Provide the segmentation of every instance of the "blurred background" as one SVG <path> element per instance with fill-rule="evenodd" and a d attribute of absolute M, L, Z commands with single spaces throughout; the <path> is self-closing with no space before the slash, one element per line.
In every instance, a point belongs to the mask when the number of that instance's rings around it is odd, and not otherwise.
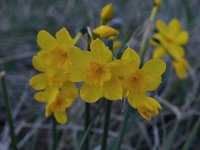
<path fill-rule="evenodd" d="M 51 136 L 51 120 L 44 115 L 44 105 L 40 104 L 34 100 L 33 95 L 35 91 L 29 87 L 29 80 L 36 72 L 33 68 L 31 62 L 32 57 L 39 49 L 36 42 L 36 37 L 39 30 L 44 29 L 53 34 L 61 28 L 66 27 L 74 38 L 82 27 L 89 26 L 93 28 L 99 24 L 101 8 L 108 3 L 113 3 L 114 9 L 114 18 L 109 24 L 116 27 L 120 30 L 119 38 L 122 42 L 122 48 L 128 45 L 138 51 L 141 44 L 141 39 L 153 6 L 153 0 L 117 0 L 109 1 L 103 0 L 99 1 L 85 0 L 47 0 L 43 1 L 39 0 L 0 0 L 0 71 L 6 71 L 6 81 L 8 85 L 9 98 L 15 124 L 15 130 L 17 137 L 18 148 L 21 150 L 42 150 L 51 149 L 51 145 L 52 141 Z M 190 33 L 190 41 L 186 47 L 186 57 L 190 65 L 188 75 L 186 80 L 180 81 L 176 76 L 171 66 L 171 61 L 168 62 L 168 71 L 165 73 L 162 85 L 155 94 L 158 97 L 163 97 L 158 99 L 163 107 L 158 116 L 153 118 L 149 122 L 145 120 L 138 114 L 137 110 L 132 109 L 129 118 L 121 150 L 154 150 L 159 149 L 170 150 L 185 149 L 198 150 L 200 146 L 199 140 L 200 132 L 200 93 L 198 88 L 199 84 L 200 60 L 200 17 L 199 0 L 163 0 L 164 2 L 156 17 L 167 22 L 173 18 L 179 18 L 183 27 Z M 62 126 L 58 126 L 59 135 L 58 142 L 58 150 L 75 150 L 79 144 L 83 134 L 84 128 L 84 102 L 78 99 L 73 106 L 68 111 L 68 123 Z M 124 116 L 128 105 L 126 101 L 117 101 L 112 105 L 111 119 L 108 143 L 108 150 L 114 150 L 115 143 L 118 138 Z M 101 137 L 103 132 L 103 128 L 105 109 L 105 104 L 103 104 L 97 115 L 90 134 L 90 149 L 97 150 L 100 148 Z M 0 86 L 0 150 L 5 150 L 9 149 L 10 141 L 9 133 L 2 91 L 2 86 Z M 149 46 L 146 59 L 150 58 L 152 53 L 153 47 Z M 92 113 L 96 110 L 100 102 L 91 105 Z"/>

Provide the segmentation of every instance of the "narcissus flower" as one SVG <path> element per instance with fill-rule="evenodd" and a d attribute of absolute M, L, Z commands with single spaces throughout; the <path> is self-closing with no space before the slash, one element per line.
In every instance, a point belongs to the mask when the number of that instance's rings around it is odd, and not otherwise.
<path fill-rule="evenodd" d="M 182 46 L 186 44 L 189 40 L 189 37 L 188 32 L 184 31 L 181 26 L 180 22 L 176 19 L 172 19 L 167 26 L 162 20 L 158 20 L 156 23 L 156 26 L 158 30 L 158 33 L 155 33 L 153 36 L 153 38 L 160 42 L 160 43 L 167 51 L 173 58 L 173 59 L 178 60 L 182 58 L 185 54 L 184 50 Z"/>
<path fill-rule="evenodd" d="M 60 89 L 55 98 L 52 102 L 48 102 L 46 106 L 46 110 L 45 114 L 47 118 L 49 116 L 53 113 L 57 121 L 61 124 L 65 124 L 67 122 L 67 118 L 66 109 L 68 109 L 72 105 L 74 101 L 77 97 L 78 93 L 78 90 L 73 83 L 69 82 L 65 84 L 64 84 L 62 88 Z M 40 94 L 40 100 L 42 100 L 46 101 L 49 96 L 50 93 L 47 93 L 47 91 L 44 91 L 44 92 Z"/>
<path fill-rule="evenodd" d="M 73 82 L 82 82 L 83 80 L 83 84 L 81 87 L 80 91 L 80 95 L 82 99 L 89 103 L 91 103 L 95 102 L 101 98 L 104 97 L 110 100 L 118 100 L 122 98 L 122 86 L 120 81 L 118 77 L 127 75 L 129 73 L 133 63 L 133 59 L 129 59 L 124 61 L 120 60 L 112 60 L 113 58 L 112 52 L 105 45 L 100 39 L 95 39 L 97 40 L 92 41 L 90 45 L 90 47 L 91 51 L 83 51 L 76 47 L 72 47 L 70 52 L 69 55 L 72 62 L 72 66 L 70 67 L 69 68 L 68 73 L 69 79 Z"/>
<path fill-rule="evenodd" d="M 105 24 L 111 20 L 113 16 L 113 8 L 112 4 L 107 4 L 106 6 L 102 8 L 100 15 L 101 19 L 101 24 Z"/>
<path fill-rule="evenodd" d="M 181 59 L 177 61 L 173 61 L 172 63 L 174 68 L 176 72 L 176 73 L 180 79 L 185 79 L 186 77 L 187 71 L 189 66 L 187 60 L 183 58 L 184 59 Z"/>
<path fill-rule="evenodd" d="M 158 30 L 158 33 L 155 33 L 150 41 L 150 43 L 156 47 L 153 53 L 153 58 L 158 58 L 162 59 L 166 54 L 168 54 L 172 57 L 173 61 L 173 66 L 175 69 L 176 73 L 180 79 L 184 79 L 186 76 L 187 70 L 188 68 L 187 61 L 184 59 L 185 53 L 183 46 L 184 45 L 189 41 L 189 37 L 188 32 L 184 31 L 181 26 L 180 22 L 176 19 L 171 20 L 167 26 L 162 20 L 158 20 L 156 23 L 156 26 Z"/>
<path fill-rule="evenodd" d="M 153 59 L 146 62 L 141 69 L 139 68 L 140 64 L 140 59 L 138 55 L 133 49 L 129 48 L 124 52 L 122 56 L 122 60 L 125 60 L 129 58 L 133 58 L 135 61 L 136 59 L 135 64 L 131 69 L 131 73 L 125 78 L 122 81 L 123 86 L 124 90 L 124 96 L 128 96 L 128 101 L 131 106 L 136 109 L 138 109 L 139 112 L 145 119 L 150 120 L 152 116 L 157 115 L 158 113 L 158 109 L 162 109 L 159 103 L 154 99 L 146 95 L 147 92 L 156 90 L 159 86 L 161 82 L 161 76 L 165 70 L 166 68 L 165 62 L 159 59 Z"/>
<path fill-rule="evenodd" d="M 105 25 L 100 25 L 100 26 L 94 29 L 93 32 L 98 35 L 102 38 L 106 38 L 113 37 L 117 36 L 119 33 L 117 30 L 109 26 Z"/>

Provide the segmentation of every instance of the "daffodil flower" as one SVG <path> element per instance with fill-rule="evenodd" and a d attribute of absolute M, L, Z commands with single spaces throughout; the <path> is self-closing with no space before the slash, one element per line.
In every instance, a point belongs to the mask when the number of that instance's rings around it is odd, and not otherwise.
<path fill-rule="evenodd" d="M 126 49 L 122 57 L 122 60 L 125 60 L 129 58 L 133 58 L 135 61 L 135 66 L 131 67 L 131 72 L 127 77 L 122 80 L 122 84 L 124 89 L 124 96 L 127 96 L 129 104 L 133 107 L 133 108 L 138 109 L 139 112 L 145 119 L 150 120 L 152 116 L 157 115 L 158 113 L 158 109 L 161 109 L 161 105 L 154 99 L 146 95 L 147 92 L 156 90 L 159 86 L 161 82 L 161 76 L 165 70 L 166 68 L 165 62 L 159 59 L 153 59 L 148 61 L 143 65 L 141 69 L 139 68 L 140 64 L 140 59 L 138 55 L 133 49 L 129 48 L 127 49 Z"/>
<path fill-rule="evenodd" d="M 49 116 L 53 113 L 58 123 L 59 122 L 61 124 L 65 124 L 67 122 L 67 118 L 66 109 L 68 109 L 72 105 L 78 94 L 78 90 L 73 83 L 69 82 L 65 84 L 64 84 L 62 88 L 61 88 L 56 96 L 54 101 L 49 103 L 48 102 L 46 106 L 46 110 L 45 114 L 47 118 Z M 45 91 L 38 93 L 35 98 L 41 101 L 45 101 L 45 103 L 47 99 L 51 93 L 46 92 L 48 91 Z"/>
<path fill-rule="evenodd" d="M 186 44 L 189 40 L 189 37 L 188 32 L 184 31 L 181 26 L 180 22 L 176 19 L 172 19 L 167 26 L 162 20 L 157 20 L 156 24 L 157 30 L 158 28 L 158 33 L 155 33 L 153 36 L 153 38 L 159 41 L 160 43 L 167 51 L 173 58 L 173 59 L 178 60 L 182 58 L 185 54 L 184 50 L 182 46 Z"/>
<path fill-rule="evenodd" d="M 119 60 L 112 60 L 113 58 L 112 52 L 105 45 L 100 39 L 97 39 L 92 41 L 90 45 L 90 50 L 92 51 L 83 51 L 76 47 L 71 47 L 69 55 L 70 59 L 71 59 L 72 65 L 68 70 L 68 74 L 69 78 L 72 82 L 83 82 L 83 86 L 82 84 L 80 91 L 80 95 L 82 99 L 89 103 L 91 103 L 95 102 L 101 98 L 104 97 L 110 100 L 118 100 L 122 98 L 122 86 L 119 77 L 122 76 L 129 74 L 130 70 L 129 68 L 131 68 L 133 63 L 131 58 L 125 61 Z"/>

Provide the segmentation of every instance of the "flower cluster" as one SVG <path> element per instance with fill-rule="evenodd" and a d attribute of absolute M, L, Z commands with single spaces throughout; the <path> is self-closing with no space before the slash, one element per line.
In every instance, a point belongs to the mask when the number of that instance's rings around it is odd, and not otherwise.
<path fill-rule="evenodd" d="M 167 26 L 162 20 L 157 20 L 156 25 L 158 32 L 153 35 L 153 37 L 150 42 L 152 45 L 156 46 L 156 47 L 153 54 L 153 58 L 162 58 L 167 54 L 169 54 L 172 58 L 173 59 L 172 63 L 175 70 L 177 74 L 180 79 L 185 79 L 188 67 L 188 63 L 186 59 L 184 58 L 185 56 L 185 51 L 183 47 L 184 45 L 188 43 L 189 39 L 189 37 L 188 32 L 184 31 L 180 23 L 177 19 L 172 19 Z"/>
<path fill-rule="evenodd" d="M 139 55 L 134 50 L 130 48 L 125 49 L 120 59 L 116 59 L 112 52 L 112 50 L 108 48 L 102 40 L 102 38 L 108 38 L 107 34 L 118 32 L 108 26 L 102 25 L 101 26 L 93 30 L 93 32 L 97 32 L 101 37 L 95 39 L 91 39 L 87 50 L 83 50 L 76 46 L 76 43 L 80 37 L 80 33 L 74 38 L 71 37 L 67 29 L 63 28 L 56 33 L 55 37 L 43 30 L 38 33 L 37 40 L 40 50 L 33 58 L 32 61 L 34 68 L 40 72 L 40 73 L 32 77 L 30 84 L 34 89 L 40 91 L 35 94 L 35 99 L 39 102 L 46 103 L 46 116 L 50 116 L 52 113 L 56 119 L 61 125 L 67 122 L 67 117 L 66 110 L 70 108 L 79 94 L 81 99 L 88 103 L 93 103 L 104 97 L 108 100 L 120 100 L 124 97 L 128 99 L 128 103 L 134 108 L 138 110 L 139 112 L 145 119 L 150 120 L 152 116 L 158 115 L 158 110 L 161 109 L 161 105 L 154 99 L 148 96 L 147 97 L 147 92 L 156 90 L 159 86 L 161 82 L 161 76 L 164 72 L 166 68 L 165 62 L 160 59 L 152 59 L 148 61 L 141 67 Z M 112 5 L 108 5 L 101 11 L 101 22 L 106 23 L 112 18 Z M 75 83 L 82 83 L 79 90 Z"/>
<path fill-rule="evenodd" d="M 68 77 L 66 73 L 68 68 L 71 63 L 68 56 L 69 47 L 74 45 L 75 43 L 74 39 L 72 39 L 68 31 L 64 28 L 56 33 L 56 38 L 55 38 L 47 32 L 43 30 L 39 32 L 37 38 L 37 42 L 41 50 L 33 57 L 32 61 L 34 68 L 40 72 L 40 73 L 36 75 L 30 80 L 30 84 L 35 90 L 39 90 L 39 92 L 35 94 L 35 99 L 40 102 L 46 103 L 46 116 L 52 115 L 50 114 L 53 113 L 57 121 L 61 124 L 66 123 L 67 119 L 66 110 L 72 105 L 78 94 L 78 90 L 74 83 L 68 80 Z"/>

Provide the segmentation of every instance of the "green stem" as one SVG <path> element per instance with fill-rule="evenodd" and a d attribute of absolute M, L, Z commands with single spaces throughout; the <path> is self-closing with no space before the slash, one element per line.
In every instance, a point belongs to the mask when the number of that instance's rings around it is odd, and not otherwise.
<path fill-rule="evenodd" d="M 83 132 L 86 132 L 90 124 L 90 104 L 89 103 L 85 103 L 85 131 Z M 89 134 L 87 134 L 87 136 L 85 138 L 85 145 L 84 143 L 85 147 L 85 150 L 88 150 L 89 148 Z"/>
<path fill-rule="evenodd" d="M 52 144 L 52 150 L 56 150 L 57 146 L 57 124 L 55 119 L 52 115 L 52 139 L 53 137 L 52 141 L 53 139 Z"/>
<path fill-rule="evenodd" d="M 107 143 L 107 139 L 108 135 L 109 127 L 110 116 L 112 103 L 110 100 L 107 100 L 106 112 L 105 117 L 104 128 L 103 132 L 103 136 L 101 146 L 101 150 L 106 150 Z"/>
<path fill-rule="evenodd" d="M 141 60 L 143 60 L 147 49 L 146 47 L 147 43 L 148 36 L 152 29 L 152 26 L 155 19 L 156 13 L 157 15 L 158 8 L 154 6 L 151 13 L 149 20 L 149 23 L 145 31 L 144 32 L 142 39 L 142 42 L 141 46 L 140 51 Z"/>
<path fill-rule="evenodd" d="M 11 111 L 9 103 L 8 93 L 7 90 L 7 86 L 6 82 L 5 77 L 6 76 L 2 75 L 2 85 L 3 89 L 4 99 L 6 110 L 6 112 L 8 120 L 9 127 L 11 140 L 12 149 L 15 150 L 17 150 L 17 146 L 16 137 L 14 129 L 14 124 Z"/>
<path fill-rule="evenodd" d="M 124 120 L 121 128 L 118 140 L 116 148 L 116 150 L 120 150 L 121 149 L 121 145 L 123 141 L 123 139 L 126 129 L 129 115 L 131 110 L 131 106 L 129 105 L 127 110 L 125 114 Z"/>

